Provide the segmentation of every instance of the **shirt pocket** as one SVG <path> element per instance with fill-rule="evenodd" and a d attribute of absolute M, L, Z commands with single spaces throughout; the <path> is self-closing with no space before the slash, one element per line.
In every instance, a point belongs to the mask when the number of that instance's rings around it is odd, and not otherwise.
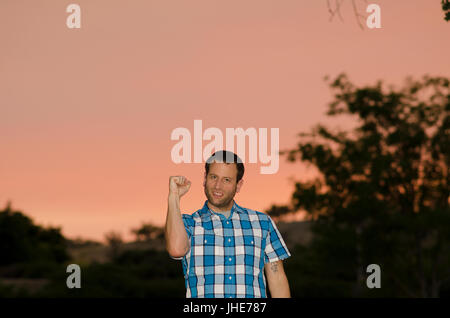
<path fill-rule="evenodd" d="M 205 230 L 204 234 L 201 237 L 197 238 L 196 243 L 194 247 L 194 251 L 196 256 L 203 256 L 203 260 L 199 261 L 201 263 L 206 263 L 203 265 L 208 265 L 213 261 L 210 259 L 216 256 L 224 255 L 224 245 L 223 243 L 224 239 L 222 235 L 217 235 L 214 230 Z M 215 259 L 214 262 L 218 262 Z"/>
<path fill-rule="evenodd" d="M 237 240 L 236 249 L 236 254 L 238 255 L 255 256 L 255 255 L 260 256 L 262 250 L 262 246 L 263 242 L 262 237 L 257 235 L 243 235 L 242 240 Z"/>

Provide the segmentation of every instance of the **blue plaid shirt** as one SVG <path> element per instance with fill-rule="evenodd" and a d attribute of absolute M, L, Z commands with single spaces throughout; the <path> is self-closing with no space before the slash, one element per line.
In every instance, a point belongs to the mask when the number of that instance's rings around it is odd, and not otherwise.
<path fill-rule="evenodd" d="M 204 207 L 191 215 L 183 214 L 182 218 L 190 241 L 190 250 L 183 258 L 174 258 L 182 261 L 186 290 L 186 297 L 228 298 L 237 297 L 243 298 L 266 297 L 266 280 L 264 274 L 264 264 L 288 258 L 290 254 L 273 220 L 266 214 L 241 207 L 234 202 L 229 218 L 221 214 L 212 212 L 205 201 Z"/>

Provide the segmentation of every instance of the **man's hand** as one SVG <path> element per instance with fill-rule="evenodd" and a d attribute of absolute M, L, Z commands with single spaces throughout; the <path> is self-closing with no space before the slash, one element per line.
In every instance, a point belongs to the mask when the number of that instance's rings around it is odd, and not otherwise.
<path fill-rule="evenodd" d="M 174 194 L 178 196 L 180 198 L 189 191 L 191 184 L 191 183 L 188 179 L 183 176 L 171 176 L 169 179 L 169 190 L 170 194 Z"/>

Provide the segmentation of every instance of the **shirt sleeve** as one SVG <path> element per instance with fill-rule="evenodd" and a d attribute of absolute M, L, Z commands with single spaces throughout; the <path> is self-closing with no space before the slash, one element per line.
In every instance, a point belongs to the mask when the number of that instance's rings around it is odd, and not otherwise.
<path fill-rule="evenodd" d="M 285 259 L 291 256 L 291 255 L 284 241 L 273 220 L 268 215 L 269 223 L 269 228 L 268 233 L 266 239 L 266 244 L 264 252 L 264 263 L 273 262 Z"/>
<path fill-rule="evenodd" d="M 193 220 L 191 215 L 183 214 L 182 213 L 182 218 L 185 229 L 188 236 L 189 244 L 192 236 Z M 174 259 L 175 260 L 181 260 L 185 257 L 177 257 L 179 258 L 173 257 L 169 254 L 170 258 Z"/>

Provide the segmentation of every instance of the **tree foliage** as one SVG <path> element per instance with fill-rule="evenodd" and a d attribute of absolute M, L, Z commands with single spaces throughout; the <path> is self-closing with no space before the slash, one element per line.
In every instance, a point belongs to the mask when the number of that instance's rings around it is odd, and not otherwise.
<path fill-rule="evenodd" d="M 333 131 L 319 123 L 310 133 L 300 133 L 301 140 L 296 148 L 283 152 L 291 162 L 299 160 L 314 165 L 320 172 L 320 176 L 312 181 L 296 182 L 291 204 L 287 206 L 272 206 L 269 213 L 284 214 L 306 209 L 312 219 L 316 220 L 316 239 L 312 246 L 322 258 L 322 264 L 334 264 L 346 272 L 338 274 L 355 283 L 352 295 L 362 295 L 365 291 L 366 266 L 372 263 L 381 265 L 387 285 L 385 290 L 394 295 L 422 297 L 437 297 L 444 284 L 448 284 L 450 276 L 450 210 L 449 206 L 450 182 L 449 168 L 450 160 L 450 90 L 449 79 L 425 76 L 420 80 L 407 79 L 403 88 L 384 87 L 381 81 L 372 86 L 358 88 L 349 81 L 346 75 L 342 74 L 329 84 L 334 94 L 334 101 L 329 105 L 328 116 L 356 116 L 357 127 L 350 131 Z"/>
<path fill-rule="evenodd" d="M 148 241 L 157 238 L 161 238 L 164 236 L 164 232 L 162 228 L 154 225 L 150 223 L 144 223 L 138 228 L 133 229 L 131 230 L 132 234 L 134 234 L 136 238 L 136 241 Z"/>
<path fill-rule="evenodd" d="M 4 210 L 0 210 L 0 265 L 6 265 L 18 263 L 40 262 L 51 262 L 58 263 L 66 261 L 69 257 L 66 251 L 66 241 L 59 228 L 50 227 L 46 228 L 34 224 L 30 218 L 19 211 L 13 211 L 9 202 Z"/>
<path fill-rule="evenodd" d="M 442 10 L 444 11 L 445 15 L 444 19 L 447 21 L 450 21 L 450 1 L 448 0 L 442 0 Z"/>

